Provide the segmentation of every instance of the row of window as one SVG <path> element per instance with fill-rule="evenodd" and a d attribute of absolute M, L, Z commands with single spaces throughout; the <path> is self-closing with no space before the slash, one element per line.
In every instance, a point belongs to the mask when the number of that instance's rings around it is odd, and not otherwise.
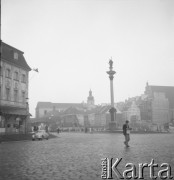
<path fill-rule="evenodd" d="M 6 69 L 5 75 L 7 78 L 11 78 L 12 74 L 10 69 Z M 15 70 L 13 79 L 19 81 L 20 77 L 18 72 L 16 71 Z M 24 74 L 22 74 L 21 78 L 21 82 L 26 83 L 26 75 Z M 3 75 L 2 68 L 1 66 L 0 69 L 0 75 Z"/>
<path fill-rule="evenodd" d="M 7 100 L 9 101 L 12 100 L 10 88 L 6 88 L 5 94 L 6 96 L 5 95 L 6 99 Z M 13 101 L 18 102 L 19 102 L 19 91 L 18 90 L 14 90 L 14 97 Z M 26 95 L 25 91 L 22 91 L 21 94 L 22 102 L 25 103 L 26 101 Z"/>

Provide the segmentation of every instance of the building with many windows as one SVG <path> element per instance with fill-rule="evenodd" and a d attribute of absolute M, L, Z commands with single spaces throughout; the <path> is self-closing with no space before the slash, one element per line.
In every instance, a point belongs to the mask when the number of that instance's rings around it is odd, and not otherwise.
<path fill-rule="evenodd" d="M 157 130 L 161 131 L 165 129 L 168 125 L 170 123 L 174 124 L 174 87 L 172 86 L 163 86 L 149 85 L 147 82 L 144 93 L 143 95 L 131 98 L 130 98 L 123 103 L 118 104 L 120 108 L 123 113 L 123 121 L 128 120 L 133 123 L 132 126 L 144 126 L 144 129 Z"/>
<path fill-rule="evenodd" d="M 166 112 L 169 113 L 169 117 L 168 117 L 170 122 L 174 122 L 174 87 L 172 86 L 161 86 L 149 85 L 147 82 L 145 90 L 145 94 L 150 98 L 148 99 L 154 100 L 156 101 L 152 104 L 158 106 L 157 108 L 158 112 L 162 112 L 162 111 L 166 113 Z"/>
<path fill-rule="evenodd" d="M 147 82 L 144 94 L 147 95 L 148 98 L 151 104 L 151 112 L 152 122 L 157 125 L 158 130 L 164 127 L 165 127 L 166 124 L 174 122 L 174 87 L 172 86 L 163 86 L 149 85 Z"/>
<path fill-rule="evenodd" d="M 12 133 L 21 132 L 25 132 L 26 128 L 26 121 L 28 117 L 29 114 L 28 109 L 28 105 L 27 101 L 28 97 L 28 78 L 29 72 L 31 69 L 28 65 L 24 57 L 24 52 L 21 51 L 3 42 L 1 44 L 1 49 L 0 70 L 0 128 L 1 132 Z"/>

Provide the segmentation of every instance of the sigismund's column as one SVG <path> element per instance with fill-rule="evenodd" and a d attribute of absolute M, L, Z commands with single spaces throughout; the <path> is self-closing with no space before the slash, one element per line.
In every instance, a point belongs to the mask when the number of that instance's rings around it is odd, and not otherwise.
<path fill-rule="evenodd" d="M 111 103 L 111 107 L 109 111 L 110 113 L 111 121 L 109 123 L 109 130 L 111 131 L 116 130 L 116 110 L 114 106 L 114 91 L 113 84 L 114 74 L 116 73 L 113 69 L 113 64 L 112 57 L 109 62 L 109 71 L 107 71 L 107 74 L 109 74 L 110 84 L 110 89 Z"/>

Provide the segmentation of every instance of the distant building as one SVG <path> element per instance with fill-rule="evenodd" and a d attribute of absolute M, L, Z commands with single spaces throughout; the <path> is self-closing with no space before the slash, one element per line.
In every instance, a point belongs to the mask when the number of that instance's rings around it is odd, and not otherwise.
<path fill-rule="evenodd" d="M 147 95 L 150 102 L 151 102 L 152 110 L 152 121 L 156 123 L 157 123 L 158 120 L 158 124 L 159 123 L 163 124 L 169 122 L 174 122 L 174 87 L 172 86 L 159 86 L 149 85 L 147 82 L 145 90 L 145 95 Z"/>
<path fill-rule="evenodd" d="M 110 112 L 109 114 L 110 105 L 106 104 L 107 105 L 95 105 L 94 98 L 92 94 L 92 91 L 90 89 L 89 94 L 89 95 L 87 99 L 87 103 L 81 102 L 83 103 L 61 103 L 43 102 L 39 102 L 37 103 L 36 112 L 36 117 L 33 122 L 48 122 L 52 123 L 53 121 L 57 119 L 56 126 L 59 126 L 63 128 L 69 127 L 67 128 L 74 127 L 81 127 L 92 128 L 90 127 L 97 128 L 107 128 L 108 125 L 110 121 Z M 123 123 L 122 118 L 122 113 L 117 109 L 117 113 L 116 117 L 118 126 L 122 126 Z"/>
<path fill-rule="evenodd" d="M 95 108 L 95 103 L 94 98 L 92 94 L 92 92 L 90 89 L 89 94 L 89 95 L 87 99 L 87 108 L 90 109 Z"/>
<path fill-rule="evenodd" d="M 38 102 L 35 111 L 35 117 L 37 118 L 41 118 L 46 117 L 51 115 L 49 114 L 56 114 L 56 115 L 60 114 L 66 110 L 70 108 L 75 108 L 79 110 L 86 110 L 84 111 L 90 110 L 96 107 L 95 105 L 94 98 L 92 94 L 92 92 L 90 89 L 89 94 L 89 95 L 87 99 L 87 103 L 81 102 L 83 103 L 60 103 L 44 102 Z"/>
<path fill-rule="evenodd" d="M 160 92 L 154 92 L 154 96 L 152 102 L 152 119 L 153 123 L 158 124 L 156 125 L 161 125 L 167 123 L 171 122 L 170 121 L 169 116 L 169 101 L 166 97 L 164 93 Z"/>
<path fill-rule="evenodd" d="M 109 128 L 109 123 L 111 120 L 110 113 L 109 111 L 111 107 L 110 105 L 105 105 L 107 106 L 99 106 L 96 111 L 95 114 L 94 124 L 95 126 Z M 116 122 L 117 128 L 121 128 L 120 127 L 122 128 L 123 123 L 124 125 L 122 113 L 115 104 L 116 112 Z"/>
<path fill-rule="evenodd" d="M 26 121 L 29 114 L 28 111 L 28 106 L 27 102 L 28 94 L 28 76 L 29 72 L 31 69 L 28 65 L 24 57 L 24 52 L 21 51 L 3 42 L 1 44 L 2 51 L 2 55 L 0 61 L 0 127 L 1 131 L 8 133 L 14 133 L 19 131 L 23 131 L 24 133 L 26 126 Z"/>
<path fill-rule="evenodd" d="M 141 120 L 140 109 L 136 104 L 135 101 L 133 101 L 127 112 L 127 120 L 131 121 L 129 122 L 136 121 L 140 121 Z"/>
<path fill-rule="evenodd" d="M 36 114 L 36 118 L 41 118 L 50 116 L 55 114 L 58 115 L 62 112 L 63 112 L 69 108 L 71 107 L 75 107 L 81 109 L 83 109 L 83 103 L 60 103 L 44 102 L 38 102 L 35 110 Z"/>
<path fill-rule="evenodd" d="M 134 120 L 138 121 L 141 120 L 141 116 L 140 107 L 139 105 L 141 101 L 141 97 L 139 96 L 135 96 L 137 97 L 133 97 L 126 100 L 125 101 L 124 103 L 118 103 L 118 107 L 119 107 L 123 114 L 123 121 L 126 122 L 124 121 L 129 120 L 131 122 L 132 120 L 136 121 Z"/>
<path fill-rule="evenodd" d="M 151 130 L 155 127 L 157 131 L 158 130 L 162 130 L 169 122 L 173 122 L 174 120 L 174 87 L 166 86 L 150 86 L 147 82 L 144 94 L 140 96 L 133 97 L 128 99 L 123 102 L 117 103 L 117 105 L 121 111 L 123 116 L 123 121 L 128 120 L 133 124 L 131 125 L 137 127 L 135 128 L 140 128 L 144 126 L 144 129 L 148 129 Z"/>

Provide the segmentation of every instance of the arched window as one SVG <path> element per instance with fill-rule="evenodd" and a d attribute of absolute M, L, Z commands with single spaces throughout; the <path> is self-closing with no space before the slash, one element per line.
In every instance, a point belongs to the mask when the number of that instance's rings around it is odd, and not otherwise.
<path fill-rule="evenodd" d="M 15 89 L 14 92 L 14 101 L 17 102 L 18 100 L 18 90 Z"/>
<path fill-rule="evenodd" d="M 22 74 L 22 82 L 25 83 L 26 81 L 26 75 L 24 74 Z"/>
<path fill-rule="evenodd" d="M 0 68 L 0 76 L 3 76 L 3 70 L 1 65 Z"/>
<path fill-rule="evenodd" d="M 10 88 L 6 88 L 6 100 L 10 100 Z"/>
<path fill-rule="evenodd" d="M 6 70 L 6 76 L 7 78 L 11 78 L 11 71 L 8 67 Z"/>
<path fill-rule="evenodd" d="M 25 91 L 22 91 L 22 102 L 25 103 L 26 102 Z"/>
<path fill-rule="evenodd" d="M 16 70 L 14 73 L 14 80 L 19 80 L 19 74 Z"/>

